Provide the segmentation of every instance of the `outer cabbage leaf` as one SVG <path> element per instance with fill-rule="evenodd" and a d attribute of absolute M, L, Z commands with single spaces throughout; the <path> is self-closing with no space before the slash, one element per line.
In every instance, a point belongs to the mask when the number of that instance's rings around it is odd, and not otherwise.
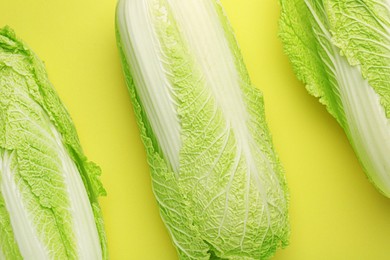
<path fill-rule="evenodd" d="M 305 83 L 310 93 L 319 98 L 344 129 L 369 179 L 381 192 L 390 198 L 390 162 L 387 158 L 390 151 L 390 123 L 386 114 L 389 115 L 389 49 L 389 1 L 351 0 L 347 1 L 335 0 L 322 0 L 318 1 L 310 0 L 281 0 L 282 12 L 280 23 L 280 33 L 285 50 L 291 61 L 298 78 Z"/>
<path fill-rule="evenodd" d="M 265 121 L 263 96 L 260 91 L 252 86 L 232 30 L 218 1 L 210 0 L 144 0 L 130 1 L 124 0 L 119 2 L 117 10 L 117 37 L 124 71 L 151 169 L 153 189 L 160 208 L 161 216 L 169 231 L 181 259 L 265 259 L 273 255 L 277 247 L 287 245 L 289 232 L 287 208 L 288 204 L 287 190 L 283 170 L 273 147 L 270 134 Z"/>

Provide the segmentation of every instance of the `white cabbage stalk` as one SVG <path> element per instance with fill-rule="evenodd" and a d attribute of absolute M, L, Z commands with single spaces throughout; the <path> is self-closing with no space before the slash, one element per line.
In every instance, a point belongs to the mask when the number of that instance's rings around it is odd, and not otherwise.
<path fill-rule="evenodd" d="M 96 197 L 105 192 L 99 181 L 100 169 L 94 164 L 87 161 L 82 151 L 71 119 L 48 80 L 43 64 L 38 58 L 24 43 L 17 39 L 11 29 L 4 28 L 0 30 L 0 259 L 107 259 L 106 245 L 101 212 Z"/>
<path fill-rule="evenodd" d="M 386 0 L 281 0 L 282 14 L 280 25 L 282 38 L 286 52 L 290 58 L 298 78 L 306 84 L 308 91 L 326 105 L 328 110 L 337 120 L 345 131 L 369 179 L 385 196 L 390 197 L 390 97 L 390 1 Z"/>
<path fill-rule="evenodd" d="M 120 0 L 117 9 L 117 38 L 127 82 L 152 171 L 153 190 L 160 207 L 161 216 L 169 231 L 181 259 L 263 259 L 271 256 L 279 246 L 287 244 L 289 231 L 286 186 L 284 174 L 278 158 L 273 149 L 271 138 L 265 121 L 263 97 L 260 91 L 252 86 L 231 28 L 218 1 L 212 0 Z"/>

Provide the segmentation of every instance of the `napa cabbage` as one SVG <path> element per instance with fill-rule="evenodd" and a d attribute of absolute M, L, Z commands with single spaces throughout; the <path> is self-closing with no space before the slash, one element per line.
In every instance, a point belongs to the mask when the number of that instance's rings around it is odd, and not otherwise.
<path fill-rule="evenodd" d="M 123 68 L 150 167 L 154 193 L 160 209 L 161 216 L 178 251 L 180 259 L 265 259 L 273 255 L 278 247 L 287 245 L 289 233 L 287 188 L 283 170 L 278 157 L 274 150 L 265 118 L 263 95 L 251 82 L 232 29 L 218 0 L 119 0 L 116 21 L 118 47 L 121 55 Z"/>

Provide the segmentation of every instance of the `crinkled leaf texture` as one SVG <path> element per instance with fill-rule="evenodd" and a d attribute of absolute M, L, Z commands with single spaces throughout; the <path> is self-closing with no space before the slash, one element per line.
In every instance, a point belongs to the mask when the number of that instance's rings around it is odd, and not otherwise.
<path fill-rule="evenodd" d="M 49 81 L 43 64 L 35 54 L 22 42 L 18 39 L 10 28 L 6 27 L 0 30 L 0 258 L 17 259 L 107 259 L 107 250 L 101 210 L 97 198 L 105 192 L 99 180 L 100 168 L 87 160 L 80 146 L 76 131 L 69 115 Z"/>
<path fill-rule="evenodd" d="M 150 166 L 154 193 L 160 207 L 161 216 L 169 231 L 181 259 L 268 259 L 278 247 L 287 245 L 289 232 L 287 189 L 283 170 L 274 149 L 265 119 L 263 97 L 260 91 L 252 86 L 232 30 L 218 0 L 120 0 L 117 9 L 117 37 L 124 71 Z"/>
<path fill-rule="evenodd" d="M 385 196 L 390 197 L 390 161 L 388 157 L 390 151 L 390 1 L 386 0 L 281 0 L 282 13 L 280 23 L 280 35 L 284 44 L 285 50 L 291 61 L 298 78 L 305 83 L 308 90 L 311 94 L 319 98 L 344 129 L 369 179 Z"/>

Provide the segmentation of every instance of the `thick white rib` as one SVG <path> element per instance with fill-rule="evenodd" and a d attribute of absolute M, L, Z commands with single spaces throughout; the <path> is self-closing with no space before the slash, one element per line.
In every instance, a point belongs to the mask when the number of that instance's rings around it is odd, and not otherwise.
<path fill-rule="evenodd" d="M 153 25 L 154 25 L 151 13 L 153 3 L 148 0 L 141 0 L 131 1 L 123 0 L 118 3 L 117 12 L 117 16 L 123 49 L 126 58 L 132 72 L 134 82 L 139 97 L 152 128 L 160 146 L 167 160 L 169 160 L 174 171 L 178 173 L 179 165 L 179 154 L 182 144 L 180 134 L 180 123 L 177 115 L 174 95 L 172 95 L 172 86 L 166 76 L 166 72 L 163 67 L 162 53 L 158 41 L 158 37 L 154 30 Z"/>
<path fill-rule="evenodd" d="M 235 63 L 235 59 L 230 49 L 229 43 L 225 36 L 225 32 L 215 8 L 213 1 L 207 0 L 167 0 L 180 31 L 184 37 L 186 43 L 189 47 L 189 51 L 195 59 L 195 61 L 201 70 L 212 93 L 214 98 L 221 109 L 225 118 L 231 125 L 237 135 L 244 135 L 247 140 L 247 127 L 248 114 L 246 110 L 241 91 L 240 80 Z"/>
<path fill-rule="evenodd" d="M 79 259 L 102 259 L 102 253 L 100 243 L 100 239 L 97 230 L 92 208 L 85 188 L 79 172 L 76 165 L 70 157 L 63 144 L 61 135 L 54 126 L 51 126 L 52 135 L 57 146 L 58 155 L 61 160 L 65 184 L 67 188 L 70 205 L 70 209 L 72 213 L 74 230 Z"/>
<path fill-rule="evenodd" d="M 380 97 L 363 77 L 359 66 L 352 67 L 339 53 L 339 50 L 334 47 L 334 62 L 337 74 L 336 76 L 339 86 L 339 90 L 347 121 L 352 143 L 359 158 L 370 177 L 377 187 L 388 196 L 390 196 L 390 162 L 389 158 L 390 152 L 390 120 L 386 117 L 384 109 L 380 103 Z"/>

